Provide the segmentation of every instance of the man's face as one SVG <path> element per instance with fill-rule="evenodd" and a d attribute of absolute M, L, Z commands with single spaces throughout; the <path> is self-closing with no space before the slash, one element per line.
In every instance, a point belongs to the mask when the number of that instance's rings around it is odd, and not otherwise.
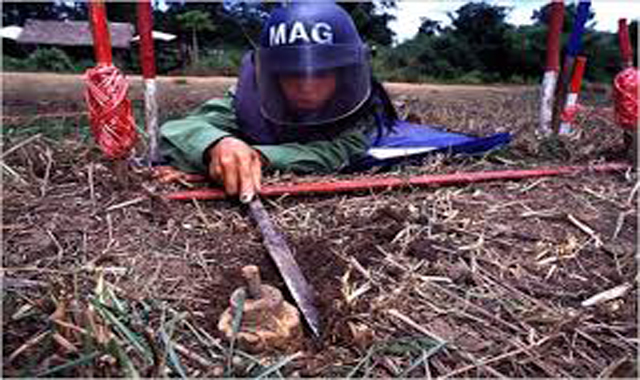
<path fill-rule="evenodd" d="M 290 105 L 297 110 L 308 111 L 313 111 L 321 109 L 334 94 L 336 89 L 336 74 L 332 71 L 321 72 L 312 76 L 292 75 L 281 76 L 280 83 L 286 98 Z"/>

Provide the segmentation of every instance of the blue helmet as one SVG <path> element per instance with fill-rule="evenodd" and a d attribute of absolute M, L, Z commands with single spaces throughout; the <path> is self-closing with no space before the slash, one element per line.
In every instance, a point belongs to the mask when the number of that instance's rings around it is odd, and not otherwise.
<path fill-rule="evenodd" d="M 332 1 L 315 2 L 303 1 L 279 7 L 273 11 L 263 28 L 257 53 L 257 78 L 263 116 L 279 124 L 313 125 L 335 121 L 356 111 L 368 99 L 371 89 L 370 52 L 360 37 L 353 21 L 347 12 Z"/>

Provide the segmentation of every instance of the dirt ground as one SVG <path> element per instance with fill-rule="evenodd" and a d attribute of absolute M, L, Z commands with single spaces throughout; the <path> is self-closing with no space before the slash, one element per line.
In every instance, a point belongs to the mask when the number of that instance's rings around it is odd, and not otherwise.
<path fill-rule="evenodd" d="M 303 272 L 317 291 L 323 329 L 319 342 L 306 337 L 300 351 L 250 355 L 226 341 L 215 327 L 232 291 L 243 285 L 239 270 L 248 263 L 260 266 L 264 282 L 285 289 L 261 242 L 262 238 L 243 207 L 232 201 L 167 201 L 160 196 L 185 186 L 157 184 L 145 168 L 132 168 L 130 182 L 124 185 L 96 147 L 69 136 L 61 140 L 15 134 L 16 129 L 37 119 L 64 119 L 85 127 L 84 107 L 79 76 L 4 73 L 3 78 L 3 121 L 11 126 L 3 136 L 2 240 L 3 252 L 3 376 L 176 376 L 205 377 L 222 376 L 431 377 L 637 377 L 638 334 L 637 325 L 637 173 L 631 169 L 602 174 L 586 171 L 576 175 L 436 188 L 410 188 L 406 190 L 266 199 L 264 204 L 294 251 Z M 432 156 L 419 165 L 356 175 L 397 176 L 527 168 L 571 164 L 587 166 L 626 159 L 621 132 L 613 125 L 605 93 L 584 93 L 585 107 L 578 119 L 579 133 L 565 140 L 540 142 L 534 135 L 537 116 L 537 89 L 519 86 L 448 86 L 393 84 L 387 86 L 404 117 L 461 132 L 480 134 L 509 131 L 515 136 L 510 148 L 476 158 Z M 160 91 L 165 120 L 223 92 L 233 78 L 160 78 Z M 266 179 L 267 184 L 333 179 L 277 173 Z M 141 102 L 140 79 L 133 77 L 132 99 Z M 618 293 L 589 305 L 583 303 L 606 291 Z"/>

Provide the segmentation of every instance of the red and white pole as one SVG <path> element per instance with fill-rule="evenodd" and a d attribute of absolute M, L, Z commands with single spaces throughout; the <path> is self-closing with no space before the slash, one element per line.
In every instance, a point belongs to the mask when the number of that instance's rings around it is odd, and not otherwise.
<path fill-rule="evenodd" d="M 571 81 L 569 94 L 568 94 L 562 116 L 562 123 L 560 124 L 559 133 L 560 135 L 573 133 L 573 125 L 578 108 L 577 102 L 586 65 L 586 57 L 582 56 L 577 57 Z"/>
<path fill-rule="evenodd" d="M 137 132 L 132 112 L 131 103 L 128 98 L 128 83 L 125 77 L 112 63 L 111 42 L 104 0 L 90 0 L 89 5 L 91 28 L 97 65 L 93 68 L 88 69 L 85 74 L 86 89 L 85 96 L 89 111 L 89 119 L 94 139 L 105 155 L 111 159 L 124 162 L 137 140 Z M 124 166 L 123 162 L 120 166 Z"/>
<path fill-rule="evenodd" d="M 542 84 L 540 114 L 539 134 L 543 136 L 551 135 L 552 130 L 551 126 L 553 116 L 554 94 L 556 88 L 560 66 L 560 38 L 564 17 L 564 5 L 563 0 L 553 0 L 550 7 L 550 13 L 549 28 L 547 36 L 546 66 Z"/>
<path fill-rule="evenodd" d="M 145 113 L 145 128 L 148 135 L 148 154 L 147 152 L 148 166 L 158 161 L 158 111 L 156 91 L 156 71 L 154 53 L 154 45 L 152 33 L 153 23 L 153 17 L 151 4 L 150 0 L 139 0 L 137 5 L 138 21 L 138 31 L 140 38 L 140 56 L 144 85 Z"/>

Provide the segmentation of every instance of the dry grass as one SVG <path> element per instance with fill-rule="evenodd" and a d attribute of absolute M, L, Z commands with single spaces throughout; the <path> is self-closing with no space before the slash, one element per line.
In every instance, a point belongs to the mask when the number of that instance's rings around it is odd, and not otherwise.
<path fill-rule="evenodd" d="M 256 357 L 238 350 L 219 337 L 214 326 L 232 290 L 241 285 L 239 267 L 258 263 L 266 283 L 282 285 L 261 244 L 259 234 L 239 205 L 229 202 L 168 203 L 156 195 L 179 186 L 159 187 L 143 169 L 137 169 L 128 189 L 117 182 L 108 164 L 93 147 L 72 140 L 54 141 L 41 136 L 27 140 L 22 136 L 3 140 L 3 338 L 4 376 L 212 376 L 547 377 L 637 377 L 637 174 L 632 172 L 479 184 L 463 187 L 301 198 L 285 197 L 264 202 L 296 252 L 303 271 L 319 292 L 324 320 L 323 342 L 308 342 L 300 353 Z M 510 149 L 474 159 L 436 156 L 413 168 L 396 168 L 376 175 L 431 173 L 528 167 L 541 164 L 590 163 L 620 157 L 621 136 L 607 119 L 584 115 L 580 135 L 539 145 L 531 132 L 535 126 L 535 94 L 526 92 L 515 94 L 494 94 L 478 101 L 420 98 L 408 99 L 407 112 L 425 121 L 468 132 L 513 131 L 516 139 Z M 268 181 L 309 181 L 319 178 L 275 174 Z"/>

